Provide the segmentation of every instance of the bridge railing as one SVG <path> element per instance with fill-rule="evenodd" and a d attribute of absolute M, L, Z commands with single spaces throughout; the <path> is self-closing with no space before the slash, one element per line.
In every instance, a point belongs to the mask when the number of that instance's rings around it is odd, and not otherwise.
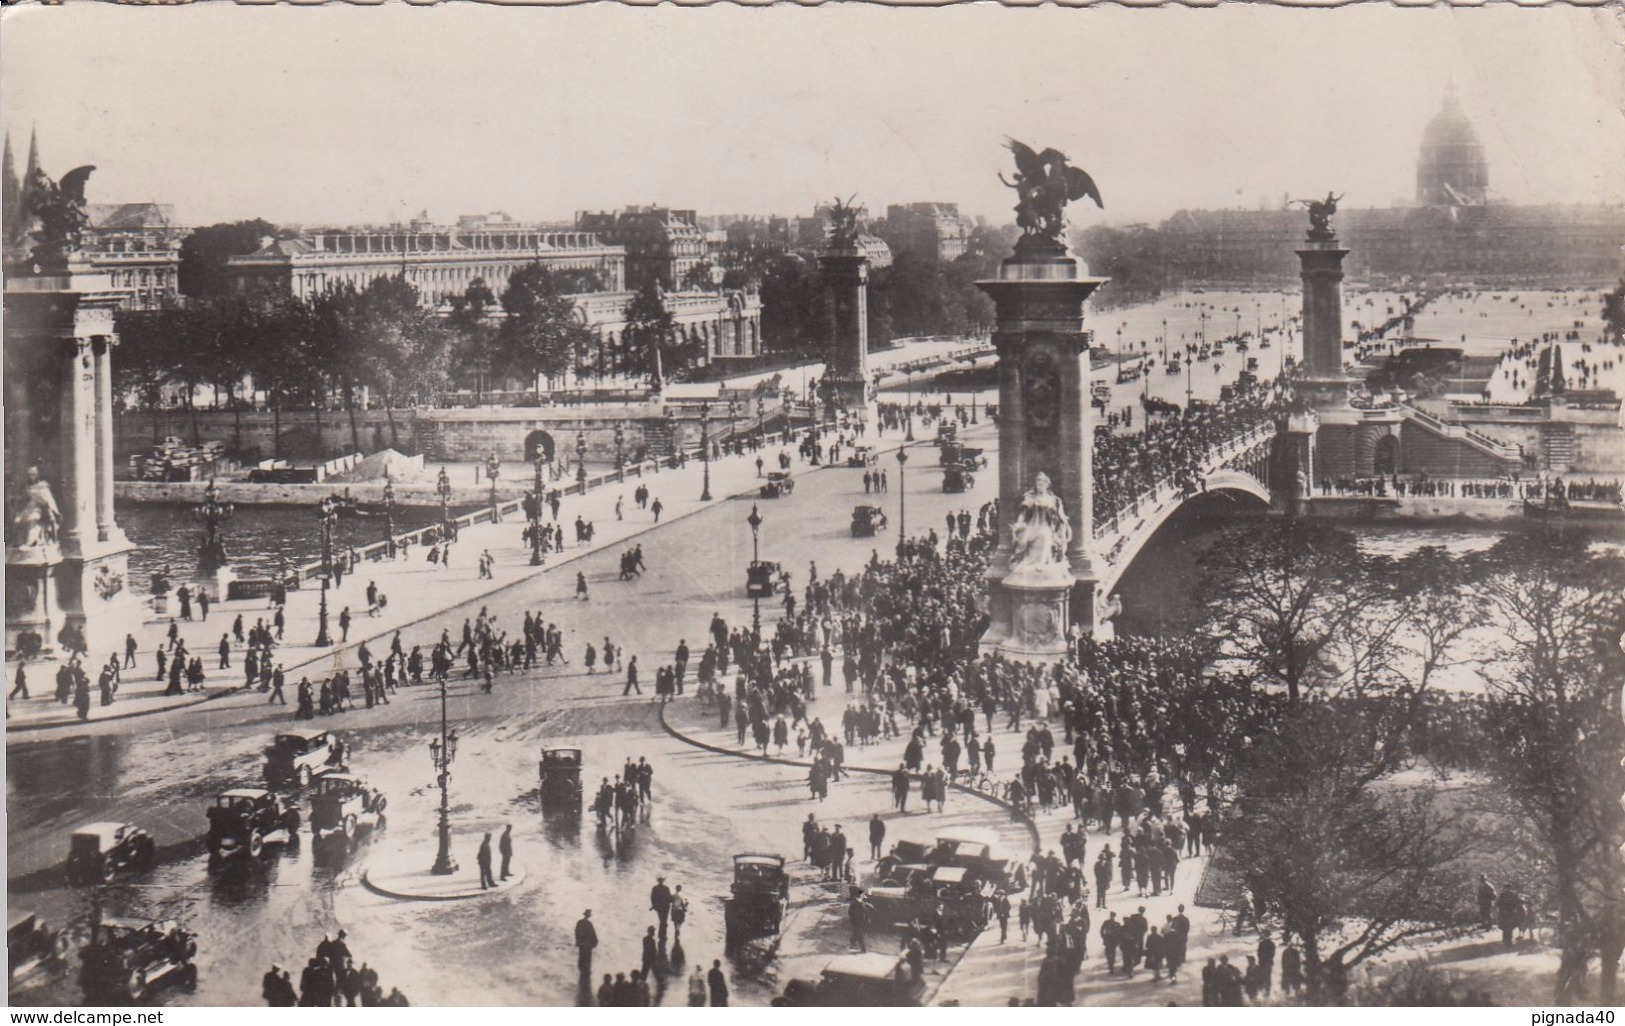
<path fill-rule="evenodd" d="M 1094 526 L 1094 536 L 1097 541 L 1104 541 L 1119 533 L 1127 522 L 1142 520 L 1158 511 L 1170 501 L 1184 498 L 1184 491 L 1170 473 L 1159 476 L 1151 485 L 1143 489 L 1124 507 L 1103 522 L 1097 521 Z M 1274 424 L 1257 424 L 1215 449 L 1203 466 L 1199 476 L 1205 477 L 1226 467 L 1228 463 L 1274 435 Z M 1105 560 L 1111 563 L 1127 537 L 1126 532 Z"/>

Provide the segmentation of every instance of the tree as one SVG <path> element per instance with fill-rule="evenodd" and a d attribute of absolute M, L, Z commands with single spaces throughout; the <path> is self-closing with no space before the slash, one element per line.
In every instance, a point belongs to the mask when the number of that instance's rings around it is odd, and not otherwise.
<path fill-rule="evenodd" d="M 438 390 L 447 379 L 451 331 L 421 306 L 417 289 L 400 276 L 388 276 L 373 280 L 359 298 L 360 335 L 356 338 L 363 378 L 368 386 L 382 395 L 393 446 L 399 446 L 399 434 L 392 408 L 403 398 Z"/>
<path fill-rule="evenodd" d="M 712 263 L 707 260 L 698 263 L 692 267 L 684 274 L 680 284 L 680 290 L 706 292 L 713 291 L 716 287 L 713 277 L 714 269 Z"/>
<path fill-rule="evenodd" d="M 1625 729 L 1621 717 L 1621 681 L 1625 679 L 1625 559 L 1592 550 L 1586 537 L 1575 532 L 1554 530 L 1509 534 L 1476 560 L 1473 592 L 1494 621 L 1502 646 L 1483 670 L 1489 685 L 1486 746 L 1491 770 L 1544 845 L 1557 903 L 1561 952 L 1555 991 L 1557 1001 L 1577 1001 L 1592 954 L 1602 953 L 1603 1002 L 1612 1003 L 1620 956 L 1621 896 L 1625 888 L 1625 813 L 1619 801 L 1625 790 Z"/>
<path fill-rule="evenodd" d="M 575 304 L 561 288 L 560 279 L 538 262 L 521 268 L 513 274 L 501 298 L 504 318 L 493 340 L 489 369 L 493 374 L 526 379 L 534 384 L 541 375 L 556 379 L 576 366 L 593 344 L 595 335 L 577 318 Z"/>
<path fill-rule="evenodd" d="M 1226 854 L 1237 862 L 1256 900 L 1301 940 L 1312 1001 L 1339 1001 L 1349 986 L 1351 971 L 1412 938 L 1449 931 L 1469 890 L 1460 859 L 1472 844 L 1462 819 L 1437 807 L 1432 783 L 1401 782 L 1395 775 L 1410 765 L 1411 740 L 1436 673 L 1451 662 L 1454 646 L 1469 624 L 1459 562 L 1440 549 L 1425 549 L 1402 560 L 1364 557 L 1346 535 L 1291 522 L 1221 541 L 1227 573 L 1258 572 L 1216 602 L 1234 602 L 1219 634 L 1273 684 L 1288 684 L 1288 699 L 1280 717 L 1239 751 L 1235 821 L 1226 830 Z M 1315 701 L 1299 697 L 1312 684 Z"/>
<path fill-rule="evenodd" d="M 474 377 L 479 378 L 480 369 L 488 368 L 494 358 L 493 348 L 497 329 L 487 319 L 487 314 L 497 307 L 498 299 L 482 277 L 472 280 L 462 294 L 452 298 L 447 323 L 454 336 L 455 358 L 451 362 L 454 367 L 475 368 Z"/>
<path fill-rule="evenodd" d="M 261 218 L 227 223 L 220 223 L 195 229 L 182 241 L 178 269 L 178 287 L 181 293 L 193 297 L 210 297 L 222 295 L 231 290 L 231 279 L 226 272 L 228 257 L 250 254 L 260 249 L 264 238 L 278 236 L 277 227 Z"/>
<path fill-rule="evenodd" d="M 1328 658 L 1336 640 L 1346 636 L 1342 630 L 1358 616 L 1369 595 L 1373 579 L 1360 572 L 1363 564 L 1357 543 L 1350 534 L 1303 519 L 1272 520 L 1255 534 L 1249 528 L 1229 532 L 1202 558 L 1204 607 L 1215 610 L 1214 626 L 1227 637 L 1233 650 L 1267 681 L 1284 685 L 1292 702 L 1299 701 L 1305 689 L 1336 676 L 1336 669 Z"/>
<path fill-rule="evenodd" d="M 762 334 L 764 346 L 774 351 L 811 356 L 822 354 L 821 331 L 825 299 L 821 282 L 806 260 L 794 254 L 784 254 L 770 264 L 763 274 L 761 285 L 762 315 Z M 876 291 L 871 283 L 871 305 Z"/>
<path fill-rule="evenodd" d="M 666 357 L 677 348 L 677 331 L 673 318 L 666 308 L 659 288 L 651 281 L 644 284 L 634 296 L 627 309 L 618 369 L 623 373 L 635 374 L 648 373 L 652 390 L 662 391 L 668 370 L 674 373 L 677 368 L 675 364 L 668 368 Z"/>

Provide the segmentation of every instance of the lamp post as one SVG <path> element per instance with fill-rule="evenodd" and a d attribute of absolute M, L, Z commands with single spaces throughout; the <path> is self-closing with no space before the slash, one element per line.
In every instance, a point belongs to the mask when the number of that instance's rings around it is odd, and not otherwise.
<path fill-rule="evenodd" d="M 225 565 L 225 552 L 220 530 L 223 523 L 234 515 L 234 504 L 219 502 L 219 490 L 212 476 L 205 491 L 203 501 L 194 511 L 194 515 L 203 527 L 203 538 L 199 550 L 200 569 L 205 573 L 210 573 Z"/>
<path fill-rule="evenodd" d="M 737 404 L 736 400 L 730 399 L 728 403 L 728 432 L 727 441 L 735 444 L 735 447 L 739 449 L 741 456 L 744 449 L 735 442 L 735 422 L 737 414 Z"/>
<path fill-rule="evenodd" d="M 332 530 L 337 518 L 336 505 L 330 496 L 322 499 L 318 505 L 318 514 L 322 546 L 321 588 L 319 604 L 318 633 L 314 643 L 315 647 L 328 647 L 332 644 L 328 623 L 328 591 L 332 575 Z"/>
<path fill-rule="evenodd" d="M 489 480 L 490 496 L 490 502 L 492 509 L 492 523 L 498 522 L 499 517 L 497 485 L 500 469 L 500 463 L 493 450 L 488 457 L 486 464 L 486 472 Z"/>
<path fill-rule="evenodd" d="M 392 479 L 386 469 L 386 481 L 383 491 L 383 498 L 385 518 L 385 541 L 388 554 L 393 558 L 395 552 L 393 512 L 395 497 Z"/>
<path fill-rule="evenodd" d="M 904 448 L 900 447 L 897 453 L 897 460 L 899 467 L 899 525 L 897 550 L 899 559 L 903 558 L 906 533 L 906 492 L 905 469 L 908 457 Z"/>
<path fill-rule="evenodd" d="M 754 504 L 747 521 L 752 531 L 753 547 L 752 568 L 759 564 L 759 529 L 763 521 L 756 504 Z M 753 638 L 759 647 L 761 635 L 760 612 L 760 596 L 753 594 Z"/>
<path fill-rule="evenodd" d="M 584 431 L 579 429 L 576 447 L 577 463 L 577 480 L 580 494 L 585 495 L 587 487 L 587 473 L 585 465 L 585 459 L 587 448 Z"/>
<path fill-rule="evenodd" d="M 709 403 L 701 403 L 700 422 L 702 431 L 701 442 L 701 456 L 703 465 L 702 490 L 700 501 L 706 502 L 712 501 L 712 494 L 710 488 L 710 450 L 708 434 L 709 414 Z"/>
<path fill-rule="evenodd" d="M 533 492 L 529 510 L 530 516 L 531 566 L 542 566 L 544 562 L 541 547 L 541 529 L 542 511 L 545 504 L 545 492 L 544 469 L 545 454 L 539 446 L 535 454 Z"/>
<path fill-rule="evenodd" d="M 457 865 L 451 860 L 451 842 L 449 822 L 449 769 L 455 759 L 459 735 L 448 729 L 447 706 L 447 681 L 443 678 L 440 682 L 441 721 L 440 737 L 431 739 L 429 743 L 432 763 L 437 774 L 437 782 L 440 792 L 440 803 L 438 821 L 438 848 L 435 861 L 430 871 L 433 875 L 450 875 L 457 871 Z"/>
<path fill-rule="evenodd" d="M 616 448 L 615 463 L 618 481 L 624 481 L 624 424 L 617 422 L 614 430 L 615 450 Z"/>
<path fill-rule="evenodd" d="M 443 540 L 449 538 L 450 532 L 449 500 L 452 490 L 450 479 L 446 469 L 443 465 L 437 477 L 436 491 L 439 496 L 441 505 L 441 531 Z"/>
<path fill-rule="evenodd" d="M 912 390 L 912 368 L 905 368 L 906 384 L 906 425 L 905 442 L 915 441 L 912 422 L 913 411 Z"/>

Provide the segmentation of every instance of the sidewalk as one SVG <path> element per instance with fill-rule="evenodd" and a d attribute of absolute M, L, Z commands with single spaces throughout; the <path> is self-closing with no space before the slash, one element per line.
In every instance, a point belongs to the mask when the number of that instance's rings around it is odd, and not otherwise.
<path fill-rule="evenodd" d="M 451 549 L 450 568 L 426 562 L 428 549 L 414 545 L 408 561 L 386 559 L 363 563 L 328 592 L 330 649 L 312 645 L 318 629 L 319 585 L 287 593 L 285 638 L 274 653 L 288 678 L 285 693 L 293 702 L 298 679 L 356 664 L 351 654 L 366 640 L 378 655 L 386 655 L 389 636 L 462 603 L 476 600 L 595 552 L 624 545 L 657 526 L 652 512 L 637 509 L 631 495 L 640 482 L 663 504 L 660 524 L 676 521 L 759 488 L 754 453 L 719 458 L 711 464 L 711 503 L 700 502 L 704 463 L 692 457 L 687 466 L 590 490 L 585 496 L 565 496 L 558 512 L 568 540 L 577 515 L 595 525 L 595 542 L 545 554 L 545 567 L 529 566 L 530 550 L 521 537 L 526 523 L 517 517 L 463 528 Z M 263 701 L 257 691 L 242 693 L 244 647 L 232 641 L 231 670 L 217 670 L 220 634 L 229 635 L 234 618 L 241 613 L 247 631 L 259 618 L 270 624 L 274 611 L 265 599 L 211 602 L 209 620 L 180 621 L 180 636 L 191 653 L 201 657 L 208 675 L 204 692 L 164 697 L 165 684 L 155 680 L 155 651 L 167 642 L 169 617 L 155 618 L 144 605 L 137 608 L 148 618 L 126 628 L 138 642 L 137 667 L 127 671 L 113 706 L 101 707 L 95 678 L 107 653 L 90 652 L 87 660 L 92 689 L 91 723 L 176 710 L 236 694 L 241 704 Z M 80 726 L 74 707 L 54 702 L 56 659 L 31 661 L 26 668 L 31 699 L 7 701 L 7 733 Z M 761 450 L 766 470 L 776 468 L 779 451 L 790 454 L 796 475 L 820 469 L 799 458 L 795 446 L 769 445 Z M 371 581 L 389 601 L 379 616 L 368 618 L 365 591 Z M 479 553 L 488 550 L 496 560 L 492 579 L 478 579 Z M 352 619 L 349 641 L 339 644 L 338 614 L 348 606 Z M 16 666 L 6 662 L 6 689 L 10 692 Z M 613 506 L 622 495 L 624 520 L 616 521 Z M 880 440 L 894 447 L 897 437 Z"/>

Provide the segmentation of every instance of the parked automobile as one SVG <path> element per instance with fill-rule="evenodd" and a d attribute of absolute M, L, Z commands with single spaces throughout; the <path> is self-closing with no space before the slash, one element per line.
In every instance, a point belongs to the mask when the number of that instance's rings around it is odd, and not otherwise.
<path fill-rule="evenodd" d="M 778 936 L 788 899 L 788 875 L 784 870 L 785 858 L 777 854 L 743 853 L 734 855 L 734 874 L 729 897 L 724 901 L 725 923 L 725 944 L 729 951 L 756 938 Z"/>
<path fill-rule="evenodd" d="M 943 484 L 942 489 L 944 493 L 962 493 L 975 487 L 975 476 L 965 464 L 955 463 L 944 468 Z"/>
<path fill-rule="evenodd" d="M 230 858 L 246 854 L 251 857 L 258 857 L 267 843 L 297 843 L 300 818 L 297 808 L 285 804 L 279 796 L 261 789 L 241 788 L 221 792 L 206 811 L 210 827 L 204 841 L 212 857 Z"/>
<path fill-rule="evenodd" d="M 747 569 L 747 579 L 746 598 L 768 598 L 775 594 L 777 587 L 776 583 L 781 571 L 780 565 L 770 561 L 759 561 L 751 564 Z"/>
<path fill-rule="evenodd" d="M 195 936 L 171 920 L 118 919 L 103 919 L 93 926 L 90 941 L 82 951 L 81 985 L 87 998 L 101 1004 L 116 1000 L 140 1001 L 155 985 L 173 983 L 185 986 L 195 985 L 198 973 L 192 961 L 197 952 Z"/>
<path fill-rule="evenodd" d="M 878 465 L 879 457 L 872 447 L 864 446 L 855 446 L 846 458 L 846 466 L 854 468 L 864 468 Z"/>
<path fill-rule="evenodd" d="M 332 773 L 324 776 L 317 781 L 311 800 L 311 825 L 313 837 L 318 841 L 340 836 L 351 841 L 364 829 L 374 829 L 382 824 L 387 801 L 381 792 L 368 786 L 362 779 L 346 773 Z"/>
<path fill-rule="evenodd" d="M 552 810 L 581 811 L 584 798 L 581 778 L 583 755 L 581 748 L 543 748 L 539 770 L 540 780 L 539 789 L 541 805 L 544 811 Z"/>
<path fill-rule="evenodd" d="M 923 998 L 925 988 L 924 979 L 915 979 L 905 960 L 898 956 L 873 952 L 838 956 L 827 963 L 818 980 L 792 979 L 781 996 L 772 999 L 772 1005 L 778 1007 L 919 1007 Z"/>
<path fill-rule="evenodd" d="M 861 504 L 854 507 L 850 528 L 852 537 L 872 537 L 887 526 L 888 520 L 885 512 L 880 506 L 868 504 Z"/>
<path fill-rule="evenodd" d="M 868 895 L 876 926 L 882 928 L 904 928 L 914 921 L 927 922 L 940 907 L 946 938 L 956 942 L 969 941 L 987 926 L 992 887 L 963 867 L 937 865 L 922 873 L 912 872 L 902 884 L 877 884 L 869 888 Z"/>
<path fill-rule="evenodd" d="M 72 833 L 65 869 L 70 882 L 79 883 L 109 882 L 123 869 L 150 867 L 155 859 L 155 841 L 147 831 L 135 825 L 115 821 L 91 823 L 77 829 Z"/>
<path fill-rule="evenodd" d="M 38 968 L 56 966 L 64 962 L 72 944 L 66 933 L 52 928 L 34 913 L 16 912 L 9 917 L 7 937 L 9 977 L 14 983 Z"/>
<path fill-rule="evenodd" d="M 265 749 L 264 775 L 267 786 L 274 787 L 297 785 L 301 787 L 308 786 L 314 777 L 345 769 L 336 740 L 330 732 L 323 730 L 286 731 L 275 736 L 271 745 Z"/>

